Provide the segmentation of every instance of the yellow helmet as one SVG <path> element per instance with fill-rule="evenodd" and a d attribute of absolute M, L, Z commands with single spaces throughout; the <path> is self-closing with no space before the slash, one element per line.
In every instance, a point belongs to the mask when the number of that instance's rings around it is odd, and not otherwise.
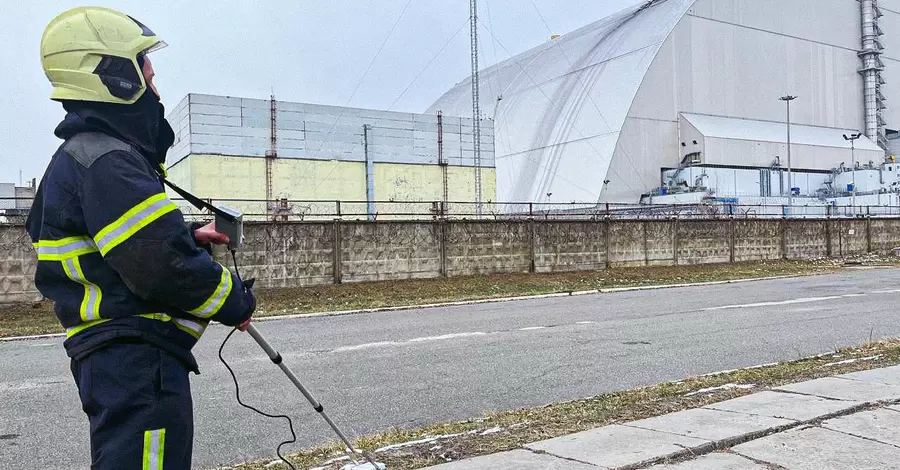
<path fill-rule="evenodd" d="M 122 104 L 132 104 L 148 89 L 138 60 L 142 56 L 166 46 L 150 29 L 130 16 L 110 9 L 98 7 L 80 7 L 65 12 L 52 20 L 45 30 L 41 42 L 41 55 L 44 72 L 54 87 L 50 99 L 88 101 Z"/>

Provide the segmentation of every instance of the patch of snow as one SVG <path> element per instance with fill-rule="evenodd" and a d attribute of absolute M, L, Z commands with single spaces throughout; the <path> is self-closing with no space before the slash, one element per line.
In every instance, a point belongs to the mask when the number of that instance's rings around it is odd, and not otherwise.
<path fill-rule="evenodd" d="M 428 450 L 432 451 L 436 451 L 441 449 L 442 447 L 441 445 L 437 445 L 432 447 Z"/>
<path fill-rule="evenodd" d="M 429 437 L 423 439 L 412 441 L 386 446 L 375 450 L 375 453 L 381 453 L 402 448 L 416 445 L 436 442 L 441 437 Z"/>
<path fill-rule="evenodd" d="M 775 362 L 771 363 L 763 364 L 743 368 L 726 370 L 705 374 L 697 376 L 703 378 L 708 377 L 713 377 L 726 374 L 748 370 L 752 370 L 775 366 L 780 365 L 780 362 Z M 681 383 L 684 381 L 676 382 L 677 383 Z"/>
<path fill-rule="evenodd" d="M 387 347 L 400 345 L 401 344 L 396 342 L 390 341 L 386 341 L 384 342 L 378 342 L 349 346 L 340 347 L 333 350 L 332 349 L 332 353 L 346 352 L 362 350 L 368 349 L 375 348 Z"/>
<path fill-rule="evenodd" d="M 422 444 L 427 444 L 436 442 L 440 440 L 453 438 L 465 435 L 472 435 L 477 434 L 481 431 L 475 430 L 474 430 L 463 433 L 447 434 L 441 435 L 427 436 L 421 439 L 407 442 L 390 445 L 377 449 L 373 452 L 377 453 L 381 453 L 389 451 Z M 494 431 L 492 432 L 500 432 L 498 431 Z M 493 431 L 489 429 L 488 431 Z"/>
<path fill-rule="evenodd" d="M 272 461 L 265 465 L 266 468 L 272 468 L 279 465 L 283 464 L 284 463 L 280 460 L 274 460 L 276 461 Z"/>
<path fill-rule="evenodd" d="M 876 356 L 850 359 L 842 361 L 825 364 L 824 363 L 823 367 L 832 367 L 840 365 L 852 364 L 858 362 L 870 361 L 879 359 L 883 356 L 881 354 Z"/>
<path fill-rule="evenodd" d="M 487 436 L 485 435 L 495 434 L 503 431 L 503 427 L 496 427 L 485 430 L 479 434 L 482 436 Z"/>
<path fill-rule="evenodd" d="M 327 466 L 334 463 L 350 460 L 350 456 L 344 456 L 340 457 L 334 458 L 325 462 L 323 462 L 323 465 Z"/>
<path fill-rule="evenodd" d="M 386 470 L 386 465 L 379 463 L 375 466 L 369 462 L 364 464 L 349 464 L 341 468 L 341 470 Z"/>
<path fill-rule="evenodd" d="M 731 383 L 720 386 L 701 389 L 696 391 L 685 394 L 684 396 L 688 397 L 693 396 L 710 393 L 718 391 L 736 389 L 740 389 L 747 390 L 755 388 L 755 384 L 735 384 Z"/>
<path fill-rule="evenodd" d="M 468 333 L 460 333 L 443 335 L 437 336 L 414 338 L 406 341 L 412 343 L 434 341 L 446 340 L 459 338 L 463 338 L 475 336 L 480 336 L 487 335 L 487 333 L 481 332 L 472 332 Z"/>

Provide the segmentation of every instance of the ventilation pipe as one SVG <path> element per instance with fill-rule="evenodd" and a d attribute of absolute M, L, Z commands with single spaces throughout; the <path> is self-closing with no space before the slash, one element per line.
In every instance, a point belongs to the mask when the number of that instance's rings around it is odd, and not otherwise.
<path fill-rule="evenodd" d="M 859 54 L 864 66 L 859 71 L 863 75 L 864 84 L 865 135 L 871 140 L 878 143 L 883 149 L 887 150 L 887 141 L 884 129 L 883 111 L 885 98 L 881 90 L 881 85 L 885 83 L 881 73 L 885 68 L 881 57 L 884 48 L 879 37 L 884 34 L 878 25 L 878 21 L 882 14 L 877 5 L 877 0 L 861 0 L 862 16 L 862 50 Z"/>

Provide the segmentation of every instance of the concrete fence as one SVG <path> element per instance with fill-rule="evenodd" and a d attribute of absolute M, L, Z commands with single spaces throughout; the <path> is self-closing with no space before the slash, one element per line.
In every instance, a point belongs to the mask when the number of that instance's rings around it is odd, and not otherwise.
<path fill-rule="evenodd" d="M 764 220 L 574 221 L 532 220 L 511 221 L 355 222 L 348 221 L 250 224 L 245 227 L 245 245 L 238 257 L 244 277 L 256 277 L 262 287 L 279 287 L 501 273 L 539 273 L 602 269 L 616 267 L 705 264 L 784 259 L 806 259 L 888 251 L 900 245 L 900 219 Z M 0 302 L 28 301 L 39 297 L 32 281 L 37 261 L 22 226 L 0 226 Z M 223 252 L 217 252 L 218 261 L 230 265 Z"/>

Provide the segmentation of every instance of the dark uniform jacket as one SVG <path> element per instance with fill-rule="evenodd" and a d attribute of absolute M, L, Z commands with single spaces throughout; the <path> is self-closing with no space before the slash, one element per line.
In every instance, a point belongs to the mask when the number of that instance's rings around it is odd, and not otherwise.
<path fill-rule="evenodd" d="M 146 117 L 142 110 L 119 105 L 69 105 L 66 109 L 70 111 L 55 132 L 64 141 L 51 161 L 40 184 L 26 226 L 38 254 L 35 282 L 41 294 L 55 302 L 55 312 L 66 332 L 65 347 L 70 357 L 78 359 L 113 341 L 146 341 L 165 349 L 185 361 L 191 370 L 198 371 L 191 350 L 212 320 L 234 327 L 249 318 L 255 307 L 254 293 L 226 268 L 213 260 L 208 251 L 198 247 L 191 229 L 174 203 L 167 197 L 161 179 L 161 163 L 172 140 L 159 145 L 159 123 L 145 123 Z M 161 105 L 142 101 L 142 106 L 162 112 Z"/>

